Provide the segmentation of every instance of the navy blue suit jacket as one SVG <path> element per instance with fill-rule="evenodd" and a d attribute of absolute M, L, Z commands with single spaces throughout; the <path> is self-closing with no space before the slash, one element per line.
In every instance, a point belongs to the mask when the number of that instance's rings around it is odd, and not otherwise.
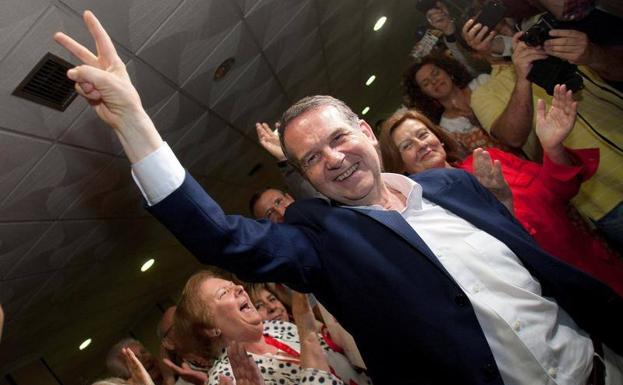
<path fill-rule="evenodd" d="M 163 201 L 149 209 L 202 262 L 224 268 L 247 280 L 282 282 L 299 291 L 313 292 L 355 338 L 375 384 L 503 384 L 493 356 L 467 297 L 417 234 L 397 212 L 338 207 L 320 199 L 298 201 L 288 207 L 284 225 L 224 214 L 220 208 L 188 174 L 183 185 Z M 581 272 L 555 259 L 540 249 L 522 227 L 498 201 L 470 175 L 460 170 L 436 169 L 412 177 L 422 186 L 424 197 L 455 213 L 502 241 L 515 252 L 529 271 L 541 284 L 544 296 L 555 298 L 582 328 L 601 339 L 618 352 L 623 351 L 623 300 L 607 287 Z"/>

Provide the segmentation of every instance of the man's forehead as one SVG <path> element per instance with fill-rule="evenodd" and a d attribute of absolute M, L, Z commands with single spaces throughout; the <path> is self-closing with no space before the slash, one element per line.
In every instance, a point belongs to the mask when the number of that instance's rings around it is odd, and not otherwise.
<path fill-rule="evenodd" d="M 284 139 L 286 146 L 294 156 L 300 156 L 309 149 L 309 145 L 317 140 L 328 136 L 340 128 L 349 127 L 352 125 L 337 108 L 329 105 L 325 105 L 307 111 L 289 122 L 284 133 Z"/>
<path fill-rule="evenodd" d="M 348 122 L 340 111 L 335 106 L 327 105 L 323 105 L 309 110 L 300 115 L 288 123 L 288 128 L 292 127 L 296 127 L 321 125 L 328 126 L 344 124 L 348 124 Z"/>

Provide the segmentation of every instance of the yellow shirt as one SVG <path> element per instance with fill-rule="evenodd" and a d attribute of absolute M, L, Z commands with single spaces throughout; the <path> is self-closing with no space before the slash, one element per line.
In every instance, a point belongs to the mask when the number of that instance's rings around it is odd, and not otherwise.
<path fill-rule="evenodd" d="M 623 200 L 623 153 L 600 137 L 600 135 L 606 138 L 618 147 L 623 149 L 623 94 L 606 84 L 588 68 L 582 66 L 578 68 L 584 75 L 584 89 L 575 94 L 579 115 L 574 128 L 564 143 L 569 148 L 600 148 L 600 165 L 595 175 L 583 184 L 579 193 L 572 201 L 582 214 L 594 220 L 600 219 Z M 512 64 L 492 65 L 491 80 L 472 92 L 471 107 L 484 129 L 489 132 L 493 123 L 504 110 L 511 96 L 515 82 L 515 72 Z M 527 156 L 536 161 L 540 161 L 540 144 L 534 130 L 535 118 L 533 115 L 533 128 L 523 149 Z M 536 111 L 536 101 L 540 98 L 551 105 L 551 97 L 540 87 L 533 85 L 533 106 Z M 581 118 L 582 116 L 590 125 Z"/>

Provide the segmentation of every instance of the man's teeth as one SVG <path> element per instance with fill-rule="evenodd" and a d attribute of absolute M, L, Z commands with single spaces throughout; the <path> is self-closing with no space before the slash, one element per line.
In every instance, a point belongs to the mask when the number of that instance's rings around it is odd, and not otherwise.
<path fill-rule="evenodd" d="M 354 164 L 350 167 L 343 173 L 336 178 L 339 181 L 341 181 L 352 175 L 353 172 L 357 170 L 358 166 L 358 163 Z"/>

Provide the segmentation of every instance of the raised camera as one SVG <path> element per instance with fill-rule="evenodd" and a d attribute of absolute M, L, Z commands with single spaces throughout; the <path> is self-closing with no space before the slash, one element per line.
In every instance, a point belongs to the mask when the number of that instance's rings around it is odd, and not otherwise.
<path fill-rule="evenodd" d="M 520 40 L 524 41 L 528 45 L 534 47 L 542 46 L 545 41 L 551 38 L 549 35 L 549 31 L 557 27 L 557 24 L 554 18 L 550 14 L 545 14 L 540 18 L 538 22 L 525 31 Z"/>
<path fill-rule="evenodd" d="M 532 82 L 545 89 L 548 94 L 552 96 L 555 84 L 565 84 L 568 90 L 575 92 L 583 88 L 583 78 L 576 72 L 577 66 L 559 58 L 550 56 L 545 59 L 534 61 L 530 72 L 527 77 Z M 527 30 L 524 33 L 520 39 L 530 46 L 535 47 L 542 46 L 545 41 L 551 38 L 549 34 L 550 30 L 556 28 L 558 24 L 551 14 L 544 14 L 539 21 Z"/>

